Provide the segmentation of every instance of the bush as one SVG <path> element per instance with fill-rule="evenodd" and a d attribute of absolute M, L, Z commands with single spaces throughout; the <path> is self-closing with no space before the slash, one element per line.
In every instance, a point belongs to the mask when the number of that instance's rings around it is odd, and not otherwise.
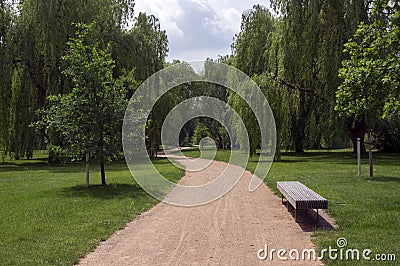
<path fill-rule="evenodd" d="M 374 139 L 373 143 L 375 148 L 379 149 L 380 151 L 389 152 L 400 152 L 400 114 L 392 114 L 385 119 L 381 119 L 377 121 L 373 131 Z"/>

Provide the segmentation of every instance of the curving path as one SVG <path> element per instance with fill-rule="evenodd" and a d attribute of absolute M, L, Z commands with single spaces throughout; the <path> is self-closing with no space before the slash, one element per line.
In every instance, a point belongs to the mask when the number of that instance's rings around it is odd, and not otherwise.
<path fill-rule="evenodd" d="M 279 261 L 275 252 L 273 261 L 268 259 L 261 262 L 256 253 L 267 244 L 269 249 L 296 249 L 300 251 L 304 249 L 313 249 L 310 232 L 306 232 L 294 220 L 281 201 L 270 189 L 263 185 L 254 193 L 249 193 L 247 189 L 252 175 L 247 171 L 235 188 L 222 198 L 209 204 L 198 207 L 175 207 L 162 202 L 127 225 L 125 229 L 117 232 L 109 239 L 99 245 L 97 249 L 81 260 L 80 265 L 278 265 L 322 265 L 320 261 Z M 225 163 L 214 161 L 208 168 L 200 172 L 187 173 L 180 182 L 186 185 L 192 185 L 211 181 L 226 167 Z M 179 162 L 185 165 L 185 159 Z"/>

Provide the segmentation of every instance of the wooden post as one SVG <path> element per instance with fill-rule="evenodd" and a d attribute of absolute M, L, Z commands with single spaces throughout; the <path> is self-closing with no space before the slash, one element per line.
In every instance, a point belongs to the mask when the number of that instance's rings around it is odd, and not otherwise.
<path fill-rule="evenodd" d="M 357 148 L 358 164 L 358 176 L 362 175 L 361 174 L 361 139 L 359 138 L 357 138 Z"/>
<path fill-rule="evenodd" d="M 86 150 L 86 187 L 88 188 L 90 186 L 89 181 L 89 161 L 90 155 L 89 150 Z"/>
<path fill-rule="evenodd" d="M 370 177 L 373 177 L 373 161 L 372 154 L 373 156 L 372 151 L 372 134 L 370 129 L 368 132 L 369 154 L 369 158 L 370 172 Z"/>

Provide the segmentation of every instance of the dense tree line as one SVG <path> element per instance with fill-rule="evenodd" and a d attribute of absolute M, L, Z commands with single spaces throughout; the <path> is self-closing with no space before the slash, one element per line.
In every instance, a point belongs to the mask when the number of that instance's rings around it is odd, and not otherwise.
<path fill-rule="evenodd" d="M 271 6 L 275 12 L 274 16 L 266 7 L 258 5 L 243 14 L 241 30 L 232 46 L 233 55 L 224 59 L 247 74 L 261 87 L 268 99 L 274 112 L 277 126 L 279 148 L 284 148 L 302 152 L 307 148 L 335 148 L 347 146 L 347 134 L 355 144 L 357 138 L 361 138 L 363 143 L 366 130 L 365 117 L 354 112 L 341 116 L 335 110 L 338 88 L 343 81 L 343 76 L 338 75 L 343 62 L 351 56 L 343 46 L 355 35 L 354 45 L 348 44 L 347 50 L 362 42 L 366 50 L 377 56 L 387 50 L 394 58 L 398 58 L 398 17 L 393 10 L 398 10 L 398 3 L 391 1 L 340 0 L 336 1 L 326 0 L 322 1 L 304 0 L 297 1 L 283 0 L 273 0 Z M 372 89 L 377 99 L 391 95 L 381 89 L 390 87 L 389 92 L 397 89 L 398 83 L 398 60 L 384 61 L 391 62 L 390 74 L 385 80 L 383 71 L 388 71 L 387 66 L 381 63 L 381 72 L 371 76 L 367 69 L 361 69 L 359 73 L 348 73 L 355 78 L 366 76 L 376 80 L 384 80 L 385 87 L 378 83 Z M 390 33 L 378 35 L 374 45 L 373 37 L 368 35 L 376 34 L 375 26 L 365 26 L 357 31 L 359 25 L 370 25 L 376 21 L 378 16 L 381 27 L 386 27 Z M 230 95 L 231 101 L 244 117 L 251 117 L 242 101 L 236 100 L 237 95 Z M 377 52 L 368 50 L 369 44 L 383 51 Z M 350 99 L 338 98 L 339 103 L 350 103 Z M 370 86 L 370 84 L 360 82 L 358 86 Z M 257 132 L 254 132 L 253 137 L 257 144 Z M 380 11 L 370 11 L 380 5 Z M 390 99 L 398 103 L 397 96 Z M 396 106 L 388 100 L 387 105 Z M 366 36 L 361 41 L 360 35 Z M 385 111 L 381 105 L 380 112 Z M 361 57 L 366 54 L 358 53 Z M 397 27 L 392 27 L 397 22 Z M 387 36 L 393 36 L 390 40 Z"/>
<path fill-rule="evenodd" d="M 369 125 L 375 135 L 376 148 L 397 147 L 386 143 L 397 139 L 399 119 L 398 113 L 399 3 L 388 0 L 321 0 L 272 0 L 271 4 L 274 14 L 268 8 L 257 5 L 243 14 L 240 33 L 236 35 L 232 47 L 232 55 L 219 58 L 220 62 L 231 64 L 252 77 L 267 97 L 275 115 L 278 141 L 277 158 L 282 148 L 301 152 L 309 148 L 336 148 L 348 146 L 348 135 L 354 143 L 358 137 L 363 141 Z M 134 93 L 137 86 L 151 75 L 169 64 L 164 61 L 168 51 L 168 39 L 157 18 L 141 13 L 133 18 L 133 0 L 72 0 L 60 1 L 26 0 L 14 5 L 12 1 L 1 0 L 0 9 L 0 122 L 0 149 L 15 158 L 32 157 L 34 150 L 48 146 L 50 150 L 50 161 L 57 162 L 68 149 L 71 139 L 83 134 L 62 134 L 60 127 L 49 126 L 57 107 L 69 102 L 68 107 L 74 106 L 74 92 L 84 96 L 89 91 L 72 70 L 80 65 L 71 63 L 72 43 L 82 37 L 81 25 L 90 25 L 90 47 L 95 47 L 96 53 L 89 49 L 85 53 L 108 70 L 103 77 L 90 76 L 105 90 L 122 88 L 124 98 L 120 101 L 120 111 Z M 250 135 L 250 152 L 255 153 L 260 144 L 260 134 L 255 117 L 244 101 L 230 90 L 217 85 L 195 82 L 179 86 L 162 97 L 150 115 L 146 128 L 148 147 L 158 148 L 161 143 L 160 132 L 165 117 L 174 106 L 186 99 L 197 96 L 211 96 L 231 104 L 243 119 Z M 204 135 L 216 139 L 219 147 L 240 146 L 240 140 L 228 139 L 226 132 L 218 122 L 205 118 L 198 118 L 186 124 L 180 134 L 180 144 L 197 143 Z M 90 156 L 98 156 L 103 160 L 105 156 L 121 150 L 119 140 L 106 139 L 111 145 L 98 136 L 68 155 L 73 157 L 82 156 L 90 150 Z M 189 65 L 182 64 L 181 75 L 196 75 Z M 219 75 L 206 66 L 203 75 Z M 81 118 L 76 113 L 71 116 L 77 122 Z M 108 151 L 103 152 L 103 148 L 108 145 Z M 71 112 L 80 108 L 70 108 Z"/>
<path fill-rule="evenodd" d="M 141 13 L 134 19 L 133 14 L 134 2 L 130 0 L 96 0 L 82 1 L 72 0 L 62 1 L 28 0 L 15 4 L 10 1 L 2 0 L 0 8 L 0 58 L 2 67 L 0 71 L 0 107 L 1 111 L 0 126 L 0 147 L 3 151 L 16 159 L 24 157 L 31 158 L 35 149 L 43 148 L 46 143 L 50 148 L 50 161 L 56 161 L 60 159 L 59 153 L 66 144 L 65 136 L 56 131 L 44 126 L 40 127 L 31 125 L 41 119 L 39 109 L 50 109 L 54 103 L 49 96 L 70 94 L 75 86 L 72 76 L 64 73 L 72 65 L 63 59 L 69 49 L 68 42 L 77 36 L 78 25 L 83 24 L 89 25 L 93 23 L 91 37 L 94 43 L 99 46 L 99 51 L 107 50 L 115 64 L 111 71 L 114 79 L 125 77 L 123 86 L 125 91 L 125 97 L 129 98 L 133 93 L 137 84 L 164 67 L 165 58 L 168 51 L 168 40 L 165 32 L 161 30 L 158 18 Z M 133 22 L 133 26 L 128 31 L 128 24 Z"/>

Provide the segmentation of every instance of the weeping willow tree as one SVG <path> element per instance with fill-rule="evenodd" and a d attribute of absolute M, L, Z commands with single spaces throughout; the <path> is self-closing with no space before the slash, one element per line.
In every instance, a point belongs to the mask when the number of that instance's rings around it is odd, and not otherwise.
<path fill-rule="evenodd" d="M 282 35 L 282 21 L 274 18 L 268 9 L 257 4 L 253 9 L 245 12 L 242 17 L 241 31 L 236 37 L 233 46 L 233 65 L 243 71 L 252 78 L 259 86 L 267 98 L 271 106 L 275 118 L 277 134 L 277 147 L 276 158 L 280 160 L 280 147 L 287 147 L 290 142 L 291 133 L 288 129 L 290 124 L 290 112 L 297 95 L 291 93 L 275 79 L 281 71 L 282 51 L 280 46 Z M 260 132 L 254 115 L 249 109 L 246 103 L 238 95 L 230 93 L 229 98 L 229 102 L 242 118 L 245 122 L 246 127 L 249 133 L 251 153 L 255 153 L 260 144 Z"/>
<path fill-rule="evenodd" d="M 269 101 L 274 113 L 277 126 L 278 143 L 280 147 L 301 152 L 306 148 L 334 148 L 343 146 L 346 142 L 346 125 L 354 129 L 355 125 L 340 118 L 334 110 L 336 103 L 335 94 L 339 84 L 338 71 L 345 56 L 342 51 L 343 45 L 354 33 L 359 22 L 367 19 L 368 1 L 360 0 L 353 1 L 345 0 L 334 1 L 328 0 L 321 1 L 303 0 L 299 1 L 281 0 L 273 0 L 271 5 L 277 16 L 273 16 L 266 8 L 258 5 L 251 10 L 245 12 L 242 18 L 241 32 L 236 36 L 233 46 L 233 55 L 232 64 L 251 76 L 259 85 Z M 231 100 L 238 108 L 248 112 L 243 103 L 232 96 Z M 257 147 L 257 140 L 253 145 Z M 242 116 L 248 117 L 249 113 Z"/>
<path fill-rule="evenodd" d="M 11 41 L 10 41 L 13 18 L 14 18 L 12 6 L 10 6 L 6 1 L 0 1 L 0 66 L 1 64 L 0 73 L 0 151 L 4 151 L 9 145 L 9 134 L 8 129 L 10 109 L 10 102 L 9 104 L 12 70 L 11 45 Z"/>
<path fill-rule="evenodd" d="M 283 33 L 281 45 L 283 50 L 282 72 L 279 78 L 285 86 L 295 88 L 299 95 L 296 109 L 292 114 L 292 132 L 294 147 L 297 152 L 302 152 L 305 147 L 318 148 L 323 145 L 329 148 L 340 144 L 341 133 L 344 129 L 344 122 L 339 120 L 334 111 L 335 101 L 335 93 L 339 84 L 337 76 L 339 68 L 344 57 L 342 51 L 343 45 L 354 32 L 359 22 L 367 18 L 368 1 L 361 0 L 353 1 L 344 0 L 338 1 L 289 1 L 284 0 L 280 1 L 272 1 L 273 5 L 280 13 L 283 20 Z"/>
<path fill-rule="evenodd" d="M 235 55 L 235 66 L 244 72 L 249 76 L 252 76 L 256 74 L 262 74 L 265 70 L 269 63 L 269 57 L 265 55 L 266 45 L 266 41 L 269 40 L 275 29 L 274 20 L 271 13 L 266 7 L 259 5 L 255 5 L 252 10 L 248 10 L 242 15 L 241 32 L 235 36 L 235 42 L 232 47 Z"/>
<path fill-rule="evenodd" d="M 266 39 L 274 30 L 274 21 L 270 12 L 264 6 L 256 5 L 252 10 L 248 10 L 242 15 L 241 32 L 235 37 L 235 41 L 232 46 L 233 54 L 234 54 L 233 65 L 245 73 L 250 77 L 254 75 L 263 73 L 267 64 L 268 66 L 268 58 L 264 58 Z M 248 133 L 250 146 L 249 149 L 251 154 L 254 155 L 261 141 L 260 132 L 256 117 L 247 104 L 238 94 L 229 91 L 228 102 L 236 111 L 244 122 Z M 238 139 L 236 144 L 243 146 L 242 140 Z M 245 91 L 244 93 L 248 94 L 250 98 L 253 91 Z"/>
<path fill-rule="evenodd" d="M 320 46 L 321 26 L 319 22 L 319 17 L 321 6 L 321 1 L 282 1 L 281 6 L 281 10 L 283 19 L 281 44 L 282 54 L 281 65 L 282 63 L 282 70 L 276 78 L 282 85 L 292 90 L 297 99 L 291 110 L 291 132 L 294 148 L 296 152 L 302 152 L 304 149 L 304 142 L 307 141 L 306 137 L 307 133 L 315 133 L 318 129 L 306 133 L 307 124 L 312 123 L 311 119 L 312 115 L 316 118 L 315 125 L 319 125 L 318 121 L 319 117 L 315 108 L 318 104 L 315 96 L 322 87 L 322 82 L 318 79 L 319 69 L 317 62 L 318 53 Z"/>
<path fill-rule="evenodd" d="M 1 147 L 16 159 L 23 157 L 31 157 L 34 149 L 43 147 L 44 142 L 50 144 L 50 161 L 57 161 L 57 153 L 63 145 L 63 140 L 60 134 L 48 130 L 40 131 L 29 126 L 33 122 L 37 120 L 36 110 L 48 105 L 47 96 L 52 95 L 71 93 L 72 81 L 61 73 L 66 67 L 61 59 L 67 50 L 67 41 L 75 35 L 77 22 L 89 24 L 96 21 L 96 34 L 99 44 L 103 49 L 110 41 L 112 45 L 111 53 L 117 65 L 113 73 L 115 77 L 129 73 L 135 68 L 141 81 L 162 67 L 167 51 L 167 37 L 161 30 L 157 19 L 143 15 L 139 17 L 133 30 L 129 31 L 125 29 L 129 22 L 133 20 L 133 12 L 134 2 L 130 0 L 94 0 L 86 1 L 74 0 L 58 1 L 36 0 L 25 0 L 11 7 L 5 1 L 1 1 L 1 55 L 1 62 L 4 67 L 1 71 L 1 100 L 2 116 L 0 124 Z M 9 22 L 13 11 L 15 12 L 13 23 Z M 128 97 L 132 92 L 133 88 L 129 88 Z"/>
<path fill-rule="evenodd" d="M 132 56 L 125 61 L 125 64 L 132 65 L 135 69 L 135 79 L 141 82 L 145 81 L 149 77 L 163 68 L 165 63 L 165 59 L 168 51 L 168 39 L 165 31 L 161 29 L 160 23 L 158 19 L 152 15 L 148 16 L 144 13 L 139 13 L 138 17 L 135 19 L 135 23 L 132 29 L 126 33 L 125 38 L 126 44 L 129 45 Z M 158 147 L 161 143 L 161 139 L 160 134 L 162 125 L 165 118 L 168 113 L 175 104 L 179 97 L 168 94 L 159 101 L 150 114 L 146 132 L 148 148 L 149 147 L 158 149 Z M 126 57 L 126 54 L 121 54 L 121 57 Z M 154 87 L 159 87 L 156 83 Z M 121 48 L 119 51 L 123 51 Z"/>

